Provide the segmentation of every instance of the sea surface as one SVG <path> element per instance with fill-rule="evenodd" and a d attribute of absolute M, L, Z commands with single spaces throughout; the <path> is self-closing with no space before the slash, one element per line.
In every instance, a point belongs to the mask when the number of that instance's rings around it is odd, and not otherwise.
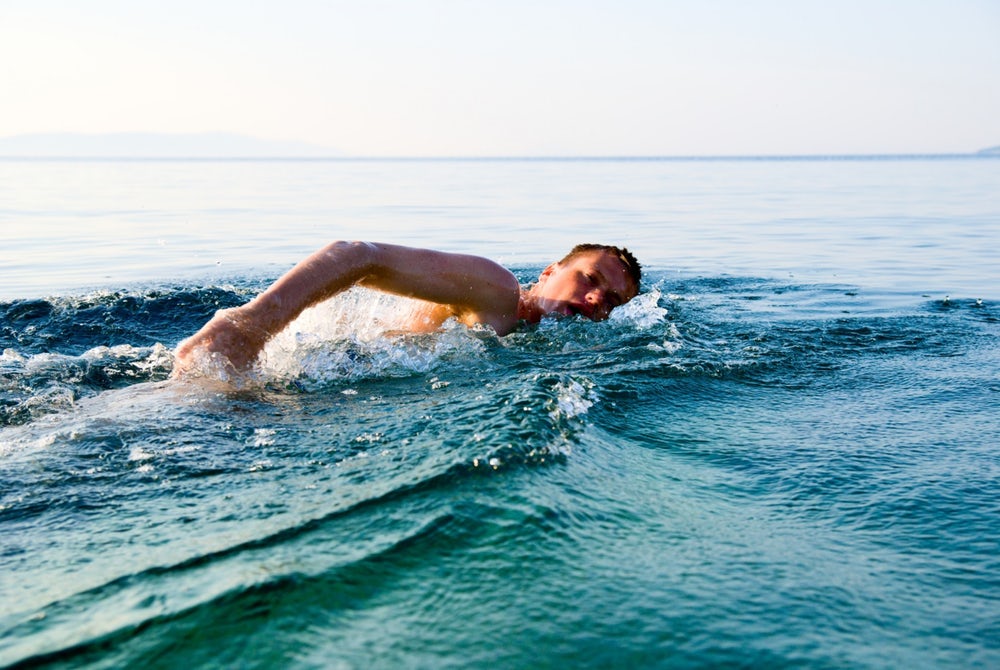
<path fill-rule="evenodd" d="M 1000 158 L 886 156 L 732 159 L 280 160 L 0 160 L 0 667 L 107 668 L 1000 668 Z M 209 381 L 171 381 L 172 349 L 219 309 L 244 303 L 310 251 L 337 238 L 378 240 L 486 255 L 510 266 L 525 284 L 579 240 L 625 244 L 645 263 L 643 294 L 601 323 L 552 318 L 504 337 L 451 324 L 434 334 L 408 335 L 396 329 L 408 302 L 357 289 L 308 311 L 270 344 L 258 379 L 237 389 Z"/>

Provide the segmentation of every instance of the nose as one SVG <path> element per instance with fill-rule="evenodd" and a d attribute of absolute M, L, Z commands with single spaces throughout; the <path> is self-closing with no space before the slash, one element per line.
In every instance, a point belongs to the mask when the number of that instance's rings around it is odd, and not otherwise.
<path fill-rule="evenodd" d="M 603 289 L 599 288 L 595 288 L 587 292 L 585 298 L 587 302 L 591 307 L 591 311 L 590 318 L 594 320 L 602 320 L 607 317 L 609 310 L 605 298 L 605 293 Z"/>

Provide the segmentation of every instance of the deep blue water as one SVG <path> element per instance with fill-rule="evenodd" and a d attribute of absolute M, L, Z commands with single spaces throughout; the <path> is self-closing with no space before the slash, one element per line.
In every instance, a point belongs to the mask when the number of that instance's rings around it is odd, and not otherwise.
<path fill-rule="evenodd" d="M 996 667 L 1000 662 L 1000 325 L 998 161 L 882 161 L 840 162 L 363 163 L 354 172 L 342 163 L 41 163 L 0 165 L 24 186 L 1 205 L 5 236 L 25 255 L 4 270 L 0 307 L 0 666 L 137 667 Z M 648 263 L 643 295 L 606 322 L 547 321 L 503 338 L 458 326 L 420 337 L 392 332 L 400 301 L 354 291 L 308 313 L 270 346 L 260 382 L 240 391 L 168 380 L 174 346 L 218 309 L 246 301 L 323 237 L 380 237 L 403 238 L 505 257 L 527 283 L 568 237 L 626 242 Z M 46 259 L 46 246 L 59 261 L 33 279 L 16 268 Z M 228 240 L 248 254 L 241 262 L 211 260 Z M 229 206 L 244 192 L 256 198 L 240 212 Z M 342 189 L 337 200 L 318 190 L 331 183 Z"/>

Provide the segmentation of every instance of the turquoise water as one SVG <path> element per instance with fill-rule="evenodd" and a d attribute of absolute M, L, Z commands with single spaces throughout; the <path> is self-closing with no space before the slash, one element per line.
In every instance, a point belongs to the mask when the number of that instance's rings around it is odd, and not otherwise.
<path fill-rule="evenodd" d="M 0 162 L 0 623 L 0 666 L 148 667 L 995 667 L 1000 661 L 1000 194 L 1000 159 L 911 160 L 605 161 Z M 459 327 L 417 337 L 393 331 L 405 302 L 357 290 L 310 311 L 269 346 L 261 384 L 239 391 L 168 381 L 173 346 L 220 308 L 244 302 L 306 252 L 337 236 L 382 239 L 485 254 L 508 263 L 526 283 L 575 240 L 622 241 L 646 261 L 645 293 L 602 324 L 554 319 L 505 337 Z"/>

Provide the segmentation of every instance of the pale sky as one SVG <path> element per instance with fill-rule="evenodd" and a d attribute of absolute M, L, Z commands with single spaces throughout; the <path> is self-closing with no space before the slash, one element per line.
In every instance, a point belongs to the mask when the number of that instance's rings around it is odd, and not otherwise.
<path fill-rule="evenodd" d="M 170 0 L 0 0 L 0 137 L 32 133 L 81 132 L 239 133 L 265 139 L 305 141 L 351 155 L 379 156 L 530 155 L 703 155 L 969 152 L 1000 144 L 1000 0 L 658 0 L 273 0 Z"/>

